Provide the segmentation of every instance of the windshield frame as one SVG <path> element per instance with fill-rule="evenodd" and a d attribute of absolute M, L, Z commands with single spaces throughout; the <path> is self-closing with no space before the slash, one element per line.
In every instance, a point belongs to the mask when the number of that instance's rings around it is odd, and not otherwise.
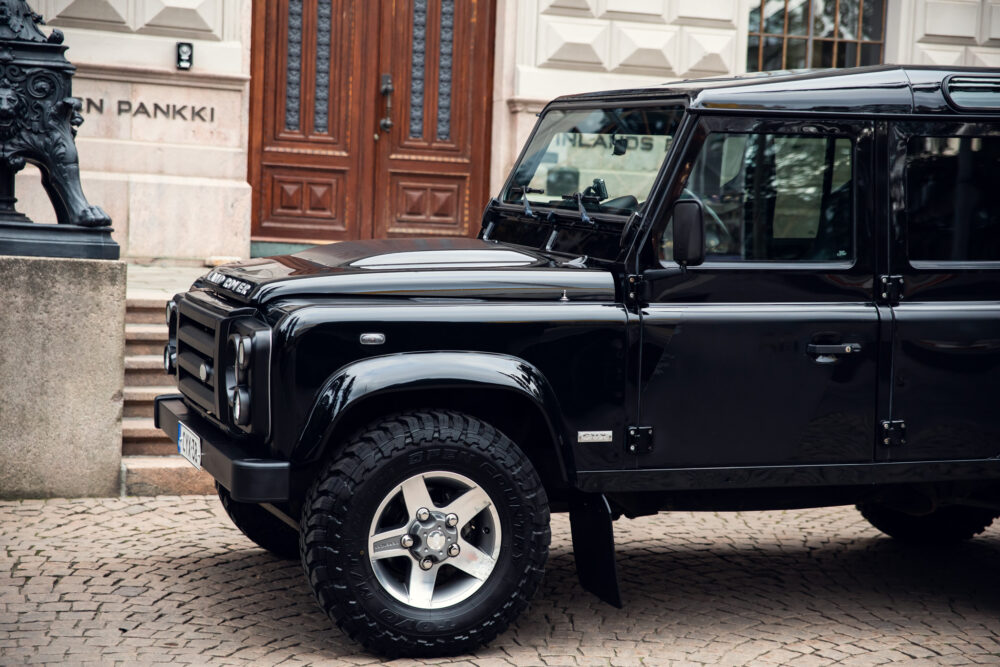
<path fill-rule="evenodd" d="M 629 214 L 621 214 L 587 210 L 588 215 L 595 220 L 613 224 L 620 228 L 627 225 L 632 218 L 645 216 L 650 209 L 649 202 L 654 201 L 665 168 L 676 148 L 676 140 L 681 135 L 685 119 L 689 115 L 690 97 L 684 94 L 654 95 L 650 93 L 633 97 L 626 91 L 614 91 L 609 94 L 582 99 L 564 98 L 557 99 L 547 104 L 539 114 L 536 122 L 510 169 L 492 206 L 503 212 L 524 212 L 523 201 L 504 201 L 503 196 L 512 188 L 517 171 L 528 155 L 528 151 L 542 127 L 546 115 L 553 111 L 576 111 L 641 108 L 646 107 L 676 107 L 681 111 L 675 131 L 671 137 L 671 143 L 655 173 L 648 194 L 641 207 Z M 531 208 L 543 211 L 552 222 L 586 222 L 575 207 L 555 206 L 529 200 Z"/>

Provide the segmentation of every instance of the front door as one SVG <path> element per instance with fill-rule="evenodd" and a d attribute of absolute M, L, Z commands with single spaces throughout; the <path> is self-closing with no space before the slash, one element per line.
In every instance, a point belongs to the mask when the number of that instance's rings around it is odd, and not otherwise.
<path fill-rule="evenodd" d="M 715 118 L 700 121 L 683 163 L 689 176 L 669 196 L 701 199 L 706 215 L 707 258 L 703 265 L 652 280 L 649 304 L 642 308 L 640 424 L 653 426 L 652 450 L 636 458 L 638 468 L 784 465 L 871 462 L 875 429 L 879 316 L 873 301 L 872 198 L 873 127 L 869 122 L 822 122 Z M 646 268 L 674 267 L 670 223 L 654 234 Z"/>
<path fill-rule="evenodd" d="M 476 234 L 481 210 L 487 196 L 492 78 L 493 4 L 490 0 L 269 0 L 254 4 L 249 178 L 253 189 L 253 240 L 265 241 L 318 242 L 400 236 L 459 236 Z"/>
<path fill-rule="evenodd" d="M 894 461 L 991 458 L 1000 455 L 1000 421 L 995 417 L 1000 398 L 1000 195 L 997 190 L 997 174 L 1000 169 L 1000 124 L 954 122 L 901 122 L 890 125 L 890 159 L 895 166 L 892 196 L 891 272 L 903 282 L 889 293 L 894 322 L 891 398 L 892 419 L 901 425 L 887 443 L 879 442 L 879 460 Z"/>

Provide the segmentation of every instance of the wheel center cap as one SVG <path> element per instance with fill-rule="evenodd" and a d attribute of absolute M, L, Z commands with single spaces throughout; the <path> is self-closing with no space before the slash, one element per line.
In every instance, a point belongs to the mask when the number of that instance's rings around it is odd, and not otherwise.
<path fill-rule="evenodd" d="M 438 551 L 442 550 L 446 544 L 447 540 L 446 536 L 440 530 L 435 530 L 426 536 L 426 542 L 428 547 L 433 550 Z"/>

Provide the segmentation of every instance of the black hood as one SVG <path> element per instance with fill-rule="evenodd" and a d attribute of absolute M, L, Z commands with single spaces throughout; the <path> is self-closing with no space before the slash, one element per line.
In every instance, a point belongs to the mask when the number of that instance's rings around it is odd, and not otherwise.
<path fill-rule="evenodd" d="M 248 260 L 224 266 L 209 273 L 196 284 L 245 301 L 265 302 L 280 297 L 315 295 L 344 295 L 526 299 L 559 299 L 565 292 L 568 299 L 614 300 L 614 288 L 611 274 L 604 270 L 585 268 L 581 262 L 562 262 L 541 253 L 476 239 L 447 238 L 352 241 L 313 247 L 294 254 Z"/>

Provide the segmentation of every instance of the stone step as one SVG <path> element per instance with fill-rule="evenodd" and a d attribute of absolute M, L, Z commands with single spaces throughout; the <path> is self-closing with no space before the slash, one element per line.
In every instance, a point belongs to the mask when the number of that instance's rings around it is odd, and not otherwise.
<path fill-rule="evenodd" d="M 174 383 L 174 377 L 166 374 L 163 370 L 163 359 L 162 354 L 151 355 L 142 355 L 126 356 L 124 360 L 125 372 L 124 386 L 128 387 L 147 386 L 166 386 Z"/>
<path fill-rule="evenodd" d="M 140 323 L 126 323 L 125 328 L 125 340 L 126 344 L 125 351 L 125 356 L 156 355 L 162 355 L 163 349 L 168 339 L 168 327 L 164 324 Z"/>
<path fill-rule="evenodd" d="M 161 324 L 165 325 L 165 299 L 126 297 L 126 324 Z"/>
<path fill-rule="evenodd" d="M 153 415 L 153 401 L 156 396 L 163 394 L 177 394 L 177 388 L 173 385 L 165 385 L 163 386 L 128 386 L 124 388 L 124 410 L 123 417 L 128 418 L 142 417 L 152 419 Z"/>
<path fill-rule="evenodd" d="M 161 430 L 155 427 L 153 417 L 123 417 L 122 422 L 122 433 L 123 443 L 135 443 L 165 441 L 170 442 Z"/>
<path fill-rule="evenodd" d="M 214 479 L 207 473 L 194 467 L 179 455 L 163 456 L 129 456 L 122 457 L 122 473 L 125 496 L 194 495 L 215 494 Z"/>

